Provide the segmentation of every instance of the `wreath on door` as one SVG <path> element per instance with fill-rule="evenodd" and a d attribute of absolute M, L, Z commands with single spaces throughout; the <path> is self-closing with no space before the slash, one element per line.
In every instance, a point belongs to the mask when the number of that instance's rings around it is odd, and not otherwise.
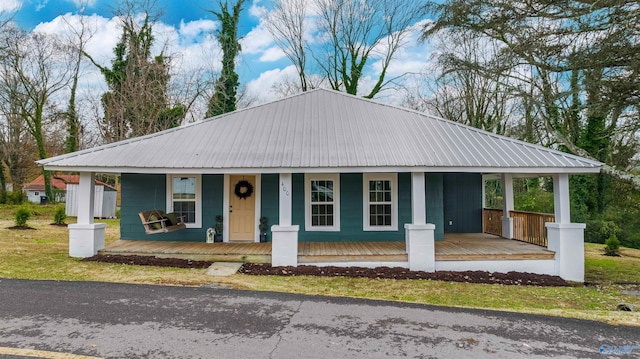
<path fill-rule="evenodd" d="M 249 197 L 253 194 L 254 189 L 252 184 L 246 180 L 241 180 L 236 184 L 234 189 L 234 193 L 237 197 L 241 199 L 245 199 Z"/>

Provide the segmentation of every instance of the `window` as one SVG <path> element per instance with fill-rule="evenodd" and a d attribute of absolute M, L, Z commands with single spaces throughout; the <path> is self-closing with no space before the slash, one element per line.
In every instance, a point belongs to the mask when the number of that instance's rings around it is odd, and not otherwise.
<path fill-rule="evenodd" d="M 339 174 L 307 174 L 305 177 L 305 222 L 307 231 L 340 231 Z"/>
<path fill-rule="evenodd" d="M 363 176 L 363 208 L 363 230 L 372 231 L 397 230 L 397 174 L 381 174 L 365 173 Z"/>
<path fill-rule="evenodd" d="M 167 178 L 167 187 L 168 191 L 167 198 L 167 212 L 173 212 L 182 217 L 188 227 L 195 228 L 201 228 L 202 224 L 201 201 L 201 177 L 198 175 L 169 175 Z"/>

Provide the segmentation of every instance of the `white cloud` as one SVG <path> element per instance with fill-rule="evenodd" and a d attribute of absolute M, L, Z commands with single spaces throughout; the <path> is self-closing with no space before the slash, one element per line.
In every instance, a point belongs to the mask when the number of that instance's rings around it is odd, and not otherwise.
<path fill-rule="evenodd" d="M 180 37 L 182 43 L 191 43 L 201 41 L 208 36 L 218 27 L 218 23 L 214 21 L 210 20 L 196 20 L 185 23 L 186 22 L 182 21 L 181 22 L 178 30 Z"/>
<path fill-rule="evenodd" d="M 87 7 L 94 7 L 96 3 L 96 0 L 68 0 L 71 2 L 76 6 L 83 9 Z"/>
<path fill-rule="evenodd" d="M 22 5 L 22 1 L 18 0 L 2 0 L 0 3 L 0 13 L 7 12 L 12 12 L 16 11 L 20 9 Z"/>
<path fill-rule="evenodd" d="M 39 11 L 43 9 L 47 5 L 48 1 L 48 0 L 43 0 L 37 4 L 35 8 L 35 11 Z"/>
<path fill-rule="evenodd" d="M 264 62 L 274 62 L 284 58 L 286 56 L 284 52 L 278 47 L 271 47 L 267 49 L 266 49 L 261 56 L 260 55 L 259 61 Z"/>
<path fill-rule="evenodd" d="M 245 54 L 258 54 L 263 52 L 271 47 L 273 43 L 273 40 L 270 33 L 268 31 L 264 26 L 262 21 L 246 35 L 240 41 L 242 48 L 242 52 Z"/>
<path fill-rule="evenodd" d="M 260 6 L 261 0 L 254 0 L 252 3 L 251 7 L 249 9 L 249 14 L 254 17 L 261 18 L 267 11 L 266 7 L 262 6 Z"/>
<path fill-rule="evenodd" d="M 291 65 L 281 69 L 275 69 L 266 71 L 260 74 L 259 77 L 247 83 L 246 87 L 249 93 L 256 96 L 261 102 L 265 102 L 274 100 L 279 98 L 282 96 L 273 90 L 273 85 L 287 78 L 295 78 L 297 75 L 295 67 Z"/>

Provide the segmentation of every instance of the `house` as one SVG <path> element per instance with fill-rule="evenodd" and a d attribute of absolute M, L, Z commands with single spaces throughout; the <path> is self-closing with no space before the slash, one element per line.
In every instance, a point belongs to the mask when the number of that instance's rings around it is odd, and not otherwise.
<path fill-rule="evenodd" d="M 66 215 L 71 216 L 77 216 L 78 206 L 78 199 L 77 192 L 80 179 L 80 175 L 51 175 L 51 184 L 54 189 L 55 202 L 65 202 Z M 104 182 L 96 180 L 94 188 L 95 193 L 94 214 L 95 218 L 115 218 L 116 204 L 116 189 Z M 29 201 L 35 203 L 43 203 L 47 201 L 44 183 L 44 176 L 40 175 L 33 181 L 24 185 L 23 189 L 26 193 Z"/>
<path fill-rule="evenodd" d="M 23 192 L 27 195 L 27 199 L 29 202 L 41 204 L 47 203 L 50 199 L 47 198 L 45 191 L 44 176 L 40 175 L 31 182 L 24 184 L 23 188 Z M 65 202 L 66 199 L 67 181 L 68 176 L 64 175 L 62 176 L 51 176 L 51 185 L 53 189 L 55 198 L 54 197 L 55 202 Z"/>
<path fill-rule="evenodd" d="M 498 135 L 422 113 L 330 90 L 319 89 L 153 134 L 39 161 L 48 170 L 80 172 L 78 224 L 70 225 L 70 256 L 91 256 L 104 246 L 104 224 L 93 223 L 90 203 L 94 200 L 93 181 L 95 173 L 121 173 L 122 195 L 120 236 L 122 240 L 179 241 L 205 241 L 205 231 L 214 225 L 215 216 L 221 215 L 224 221 L 223 242 L 258 241 L 259 217 L 268 217 L 270 225 L 272 265 L 298 265 L 298 247 L 306 242 L 360 242 L 393 241 L 405 243 L 407 260 L 400 264 L 414 270 L 482 270 L 501 271 L 518 270 L 559 275 L 566 279 L 582 281 L 584 277 L 583 235 L 584 224 L 570 223 L 569 202 L 569 176 L 573 174 L 598 173 L 602 163 Z M 503 179 L 505 216 L 501 218 L 503 238 L 513 238 L 514 224 L 509 214 L 513 207 L 513 178 L 543 175 L 554 177 L 555 222 L 547 223 L 549 250 L 556 254 L 552 260 L 458 261 L 436 261 L 433 246 L 451 233 L 481 233 L 483 229 L 483 176 L 496 176 Z M 156 208 L 185 215 L 188 228 L 176 232 L 146 236 L 137 212 Z"/>

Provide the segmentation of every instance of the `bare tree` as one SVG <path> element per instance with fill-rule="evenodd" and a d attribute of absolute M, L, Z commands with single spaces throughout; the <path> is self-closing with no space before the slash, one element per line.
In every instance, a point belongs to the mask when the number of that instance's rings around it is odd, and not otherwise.
<path fill-rule="evenodd" d="M 267 16 L 265 23 L 276 44 L 282 49 L 287 57 L 295 67 L 297 72 L 299 88 L 302 91 L 306 91 L 312 87 L 307 78 L 307 54 L 308 50 L 305 35 L 308 30 L 307 17 L 307 10 L 308 6 L 304 0 L 274 0 L 272 10 Z"/>
<path fill-rule="evenodd" d="M 19 101 L 20 84 L 17 77 L 10 75 L 14 73 L 11 58 L 5 50 L 13 48 L 15 43 L 21 40 L 24 34 L 14 27 L 8 28 L 0 35 L 1 40 L 0 45 L 2 51 L 0 57 L 0 151 L 2 161 L 8 170 L 14 187 L 14 191 L 20 191 L 26 178 L 28 169 L 36 158 L 32 156 L 35 152 L 24 123 L 21 113 Z M 6 183 L 2 183 L 2 192 L 6 193 Z"/>
<path fill-rule="evenodd" d="M 292 62 L 297 70 L 300 89 L 304 90 L 315 87 L 310 81 L 309 58 L 313 58 L 313 67 L 318 69 L 331 88 L 353 94 L 357 94 L 364 75 L 365 67 L 375 60 L 381 64 L 372 88 L 364 97 L 373 98 L 394 79 L 387 79 L 387 72 L 399 49 L 407 46 L 406 40 L 411 28 L 424 14 L 422 1 L 403 0 L 314 0 L 311 6 L 302 1 L 277 0 L 275 4 L 275 9 L 266 19 L 267 27 L 278 45 Z M 311 46 L 305 34 L 314 32 L 321 43 Z M 315 28 L 310 28 L 309 16 L 315 18 Z"/>
<path fill-rule="evenodd" d="M 63 47 L 59 40 L 53 36 L 35 32 L 27 34 L 17 29 L 12 29 L 13 34 L 5 44 L 3 71 L 4 82 L 16 92 L 11 92 L 9 96 L 9 111 L 17 111 L 27 131 L 33 138 L 36 145 L 38 159 L 43 159 L 48 156 L 46 148 L 47 135 L 44 129 L 47 123 L 55 113 L 51 109 L 53 97 L 66 88 L 69 82 L 69 62 Z M 45 191 L 49 198 L 53 198 L 49 172 L 42 169 L 45 180 Z M 14 120 L 12 112 L 10 118 Z"/>
<path fill-rule="evenodd" d="M 451 0 L 444 2 L 430 2 L 429 7 L 439 17 L 434 26 L 425 29 L 425 36 L 435 36 L 442 31 L 471 32 L 495 44 L 500 50 L 500 55 L 512 58 L 521 71 L 512 71 L 508 80 L 503 82 L 514 95 L 519 97 L 527 116 L 526 130 L 532 129 L 535 123 L 544 128 L 548 138 L 546 143 L 582 156 L 599 160 L 605 164 L 600 175 L 581 179 L 583 192 L 577 198 L 587 204 L 589 215 L 595 216 L 603 214 L 608 191 L 611 186 L 610 179 L 614 178 L 640 189 L 640 176 L 628 171 L 640 147 L 637 138 L 640 122 L 640 27 L 637 20 L 640 15 L 640 8 L 624 0 L 601 2 L 566 1 L 561 3 L 540 1 L 520 1 Z M 497 73 L 495 68 L 478 66 L 477 62 L 470 60 L 463 67 L 477 67 L 489 79 Z"/>
<path fill-rule="evenodd" d="M 517 105 L 515 96 L 508 85 L 510 80 L 509 73 L 518 67 L 508 59 L 500 56 L 499 49 L 495 47 L 495 43 L 485 41 L 471 32 L 448 32 L 444 31 L 431 43 L 436 62 L 423 73 L 417 86 L 426 86 L 426 92 L 422 95 L 414 89 L 412 94 L 405 98 L 406 105 L 419 109 L 432 111 L 444 118 L 499 134 L 506 134 L 510 127 L 518 127 L 518 116 L 513 116 Z M 493 69 L 492 76 L 487 78 L 485 68 Z"/>
<path fill-rule="evenodd" d="M 85 6 L 82 6 L 83 11 L 78 14 L 79 24 L 72 24 L 64 16 L 63 19 L 71 33 L 67 40 L 69 49 L 72 55 L 71 72 L 71 84 L 68 104 L 66 114 L 66 121 L 67 135 L 65 139 L 65 146 L 64 151 L 67 153 L 77 151 L 80 147 L 81 122 L 78 114 L 76 102 L 77 97 L 78 83 L 81 73 L 81 66 L 85 58 L 84 54 L 86 45 L 93 35 L 93 30 L 87 25 L 84 13 Z"/>

